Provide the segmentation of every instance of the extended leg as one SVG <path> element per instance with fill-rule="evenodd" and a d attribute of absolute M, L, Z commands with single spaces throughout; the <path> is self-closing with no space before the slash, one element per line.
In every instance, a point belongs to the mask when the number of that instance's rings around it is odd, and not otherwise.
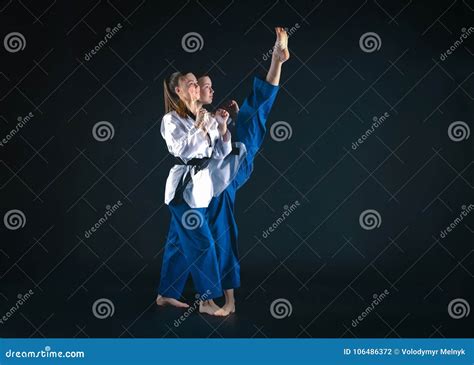
<path fill-rule="evenodd" d="M 255 156 L 263 142 L 266 131 L 266 122 L 276 97 L 279 87 L 282 64 L 289 59 L 288 42 L 288 36 L 286 32 L 283 28 L 275 28 L 277 37 L 270 67 L 266 77 L 265 81 L 258 78 L 254 78 L 253 88 L 251 93 L 245 100 L 240 109 L 237 119 L 235 131 L 234 140 L 244 143 L 247 149 L 247 154 L 245 159 L 239 168 L 237 175 L 232 184 L 232 188 L 236 190 L 242 186 L 249 178 L 253 170 L 253 163 Z"/>
<path fill-rule="evenodd" d="M 272 55 L 272 60 L 270 68 L 267 74 L 266 81 L 273 85 L 279 85 L 282 64 L 288 60 L 290 56 L 288 48 L 288 36 L 285 30 L 280 27 L 276 27 L 275 29 L 277 37 L 276 41 Z"/>
<path fill-rule="evenodd" d="M 218 257 L 226 303 L 222 309 L 230 313 L 235 311 L 234 289 L 240 287 L 240 265 L 238 259 L 238 249 L 237 245 L 238 231 L 234 215 L 234 207 L 237 190 L 248 180 L 253 170 L 253 163 L 255 156 L 263 142 L 266 131 L 266 122 L 276 97 L 281 73 L 281 66 L 290 57 L 287 45 L 288 37 L 284 28 L 276 28 L 277 39 L 270 67 L 265 80 L 255 78 L 252 91 L 242 105 L 237 118 L 234 140 L 244 143 L 247 149 L 247 154 L 240 166 L 235 178 L 225 191 L 211 201 L 209 208 L 210 221 L 218 251 Z"/>

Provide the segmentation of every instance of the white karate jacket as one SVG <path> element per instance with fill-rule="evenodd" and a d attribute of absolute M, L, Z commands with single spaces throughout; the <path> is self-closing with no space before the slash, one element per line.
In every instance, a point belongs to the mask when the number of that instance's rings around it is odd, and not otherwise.
<path fill-rule="evenodd" d="M 194 126 L 195 122 L 191 117 L 182 118 L 174 110 L 164 115 L 161 125 L 161 133 L 166 142 L 169 152 L 174 156 L 178 157 L 187 162 L 194 158 L 213 157 L 207 166 L 196 173 L 192 166 L 176 164 L 171 168 L 166 182 L 165 193 L 165 204 L 169 204 L 173 199 L 180 180 L 184 180 L 187 173 L 191 173 L 191 179 L 183 192 L 183 198 L 191 208 L 207 208 L 213 196 L 217 196 L 228 186 L 235 176 L 242 161 L 246 154 L 246 147 L 241 143 L 235 143 L 239 148 L 239 155 L 230 154 L 232 146 L 230 131 L 226 132 L 227 141 L 219 134 L 217 120 L 210 116 L 208 132 L 211 144 L 202 130 Z"/>

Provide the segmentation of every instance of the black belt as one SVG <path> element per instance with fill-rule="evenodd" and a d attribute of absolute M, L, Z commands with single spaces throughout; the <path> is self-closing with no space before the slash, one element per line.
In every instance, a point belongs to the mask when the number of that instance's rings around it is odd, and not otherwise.
<path fill-rule="evenodd" d="M 195 173 L 206 167 L 210 161 L 211 158 L 207 157 L 203 158 L 194 158 L 188 161 L 189 162 L 184 162 L 181 158 L 174 156 L 173 157 L 175 161 L 175 164 L 179 165 L 183 165 L 192 166 Z M 189 182 L 192 178 L 191 172 L 188 170 L 183 180 L 182 178 L 176 188 L 175 193 L 174 199 L 178 203 L 183 201 L 183 193 L 185 188 Z"/>
<path fill-rule="evenodd" d="M 192 166 L 196 173 L 206 167 L 209 163 L 212 157 L 196 158 L 192 159 L 185 163 L 181 158 L 175 156 L 171 156 L 175 159 L 175 164 L 179 165 L 183 165 Z M 182 199 L 182 193 L 192 177 L 190 172 L 187 173 L 184 179 L 185 180 L 181 179 L 175 191 L 175 197 L 178 201 Z M 230 153 L 234 155 L 239 155 L 239 148 L 234 145 Z"/>
<path fill-rule="evenodd" d="M 188 161 L 189 162 L 184 162 L 181 158 L 174 156 L 175 164 L 181 165 L 194 166 L 202 167 L 197 170 L 199 170 L 203 168 L 208 165 L 208 160 L 210 160 L 210 157 L 198 158 L 194 158 Z M 238 146 L 234 146 L 229 154 L 235 155 L 239 155 L 240 151 Z"/>
<path fill-rule="evenodd" d="M 181 165 L 196 166 L 202 166 L 204 163 L 210 159 L 209 157 L 199 158 L 194 158 L 188 161 L 189 162 L 184 162 L 181 158 L 174 156 L 173 156 L 175 160 L 175 164 Z"/>

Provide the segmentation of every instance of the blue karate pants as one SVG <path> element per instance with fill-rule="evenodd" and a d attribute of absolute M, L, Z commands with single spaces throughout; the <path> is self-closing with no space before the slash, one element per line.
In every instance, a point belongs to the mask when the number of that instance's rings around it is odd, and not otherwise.
<path fill-rule="evenodd" d="M 219 297 L 223 295 L 215 243 L 207 219 L 207 208 L 190 208 L 181 196 L 177 196 L 169 205 L 171 216 L 170 226 L 164 253 L 159 293 L 165 297 L 180 298 L 189 273 L 192 277 L 196 291 L 205 300 Z"/>
<path fill-rule="evenodd" d="M 241 142 L 246 145 L 247 153 L 234 179 L 229 185 L 219 196 L 212 199 L 208 208 L 196 208 L 204 215 L 205 227 L 198 235 L 203 240 L 206 236 L 209 241 L 209 249 L 214 248 L 217 258 L 216 268 L 210 268 L 214 259 L 208 258 L 201 261 L 202 267 L 197 262 L 190 266 L 188 239 L 192 239 L 194 234 L 189 235 L 183 240 L 179 212 L 172 214 L 162 265 L 159 293 L 164 296 L 178 299 L 181 295 L 190 272 L 199 294 L 203 293 L 199 288 L 195 278 L 198 274 L 195 270 L 201 270 L 205 275 L 209 275 L 207 286 L 211 286 L 211 280 L 219 280 L 219 288 L 214 288 L 212 292 L 215 295 L 208 295 L 207 299 L 216 298 L 219 291 L 240 287 L 240 267 L 238 259 L 238 249 L 237 245 L 238 231 L 234 215 L 234 207 L 237 190 L 244 185 L 252 173 L 254 159 L 264 139 L 266 131 L 266 121 L 280 87 L 272 85 L 257 77 L 254 79 L 252 93 L 246 98 L 239 111 L 233 136 L 233 141 Z M 205 287 L 201 282 L 201 288 Z"/>

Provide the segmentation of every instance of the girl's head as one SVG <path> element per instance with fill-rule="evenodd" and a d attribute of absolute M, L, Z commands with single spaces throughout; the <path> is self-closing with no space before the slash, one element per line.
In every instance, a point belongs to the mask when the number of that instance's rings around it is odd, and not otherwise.
<path fill-rule="evenodd" d="M 210 104 L 212 104 L 214 91 L 212 87 L 212 82 L 209 76 L 206 75 L 199 77 L 198 81 L 200 88 L 200 96 L 199 100 L 203 105 Z"/>
<path fill-rule="evenodd" d="M 185 117 L 187 113 L 187 109 L 190 104 L 197 101 L 200 96 L 200 89 L 196 77 L 191 73 L 174 72 L 169 78 L 164 80 L 164 95 L 165 113 L 172 111 L 176 111 L 181 117 Z"/>

